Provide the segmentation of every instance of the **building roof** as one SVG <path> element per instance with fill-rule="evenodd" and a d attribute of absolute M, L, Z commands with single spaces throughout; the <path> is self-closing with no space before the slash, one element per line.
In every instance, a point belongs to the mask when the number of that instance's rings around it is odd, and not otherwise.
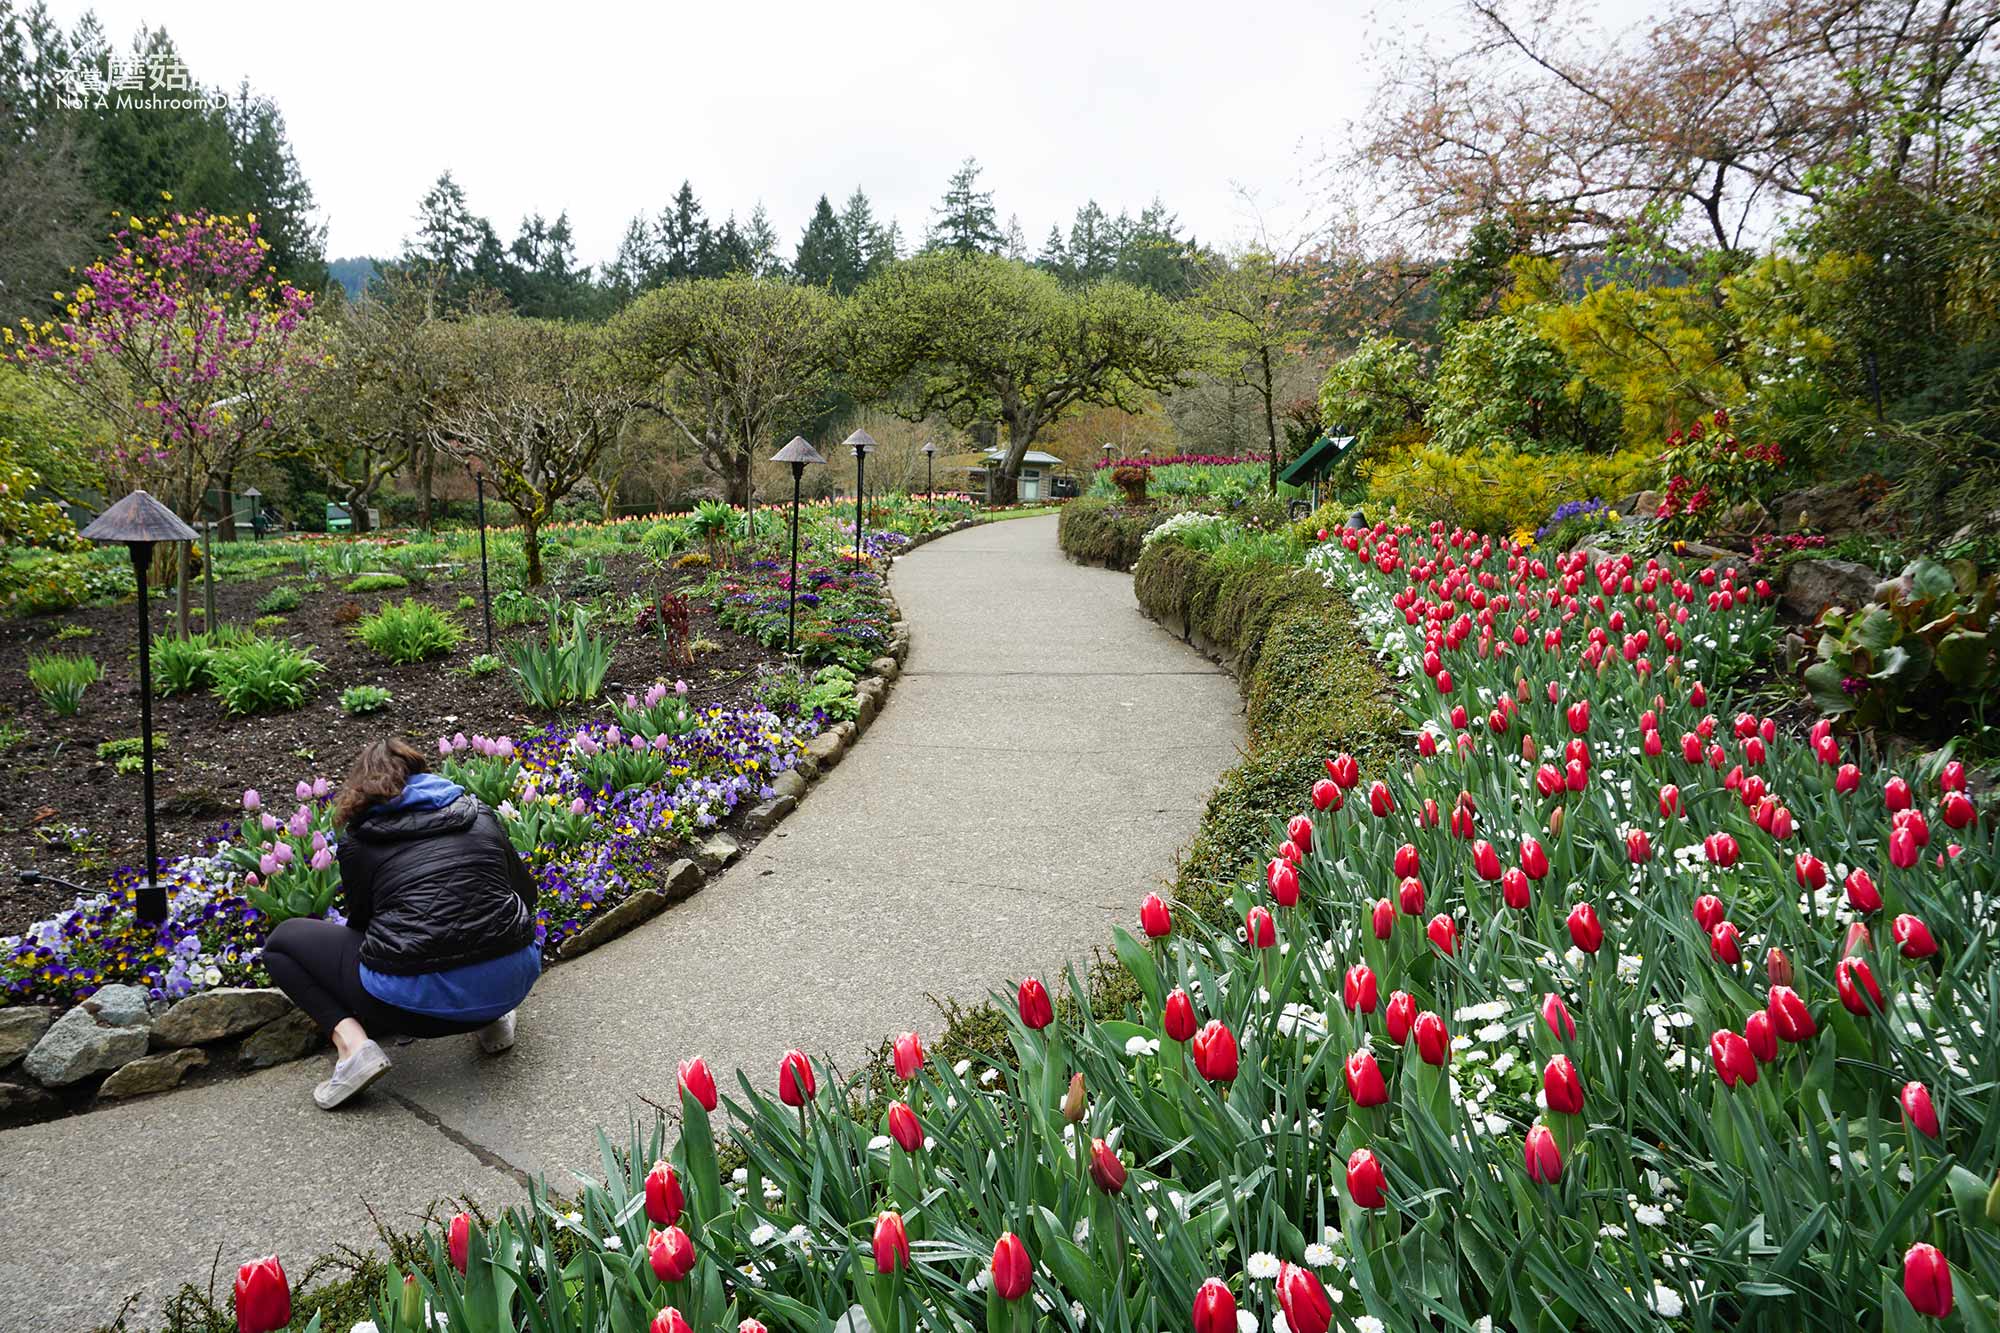
<path fill-rule="evenodd" d="M 1065 461 L 1059 457 L 1040 450 L 1029 449 L 1023 456 L 1022 462 L 1040 465 L 1062 465 Z M 1001 447 L 987 451 L 984 456 L 985 460 L 991 462 L 998 462 L 1004 459 L 1007 451 Z"/>
<path fill-rule="evenodd" d="M 1303 452 L 1297 459 L 1280 473 L 1279 480 L 1286 484 L 1297 485 L 1319 480 L 1339 461 L 1340 457 L 1354 442 L 1356 437 L 1351 435 L 1336 437 L 1324 434 Z"/>

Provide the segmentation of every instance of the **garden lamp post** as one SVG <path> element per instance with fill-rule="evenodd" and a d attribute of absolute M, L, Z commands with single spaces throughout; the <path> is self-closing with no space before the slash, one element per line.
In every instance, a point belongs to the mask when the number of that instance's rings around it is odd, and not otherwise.
<path fill-rule="evenodd" d="M 102 542 L 121 542 L 127 545 L 133 562 L 137 590 L 139 683 L 141 708 L 142 777 L 146 839 L 145 879 L 137 894 L 136 919 L 149 923 L 163 922 L 167 916 L 165 892 L 156 879 L 158 861 L 156 815 L 154 805 L 154 755 L 151 706 L 150 635 L 148 576 L 155 542 L 192 542 L 197 532 L 147 492 L 138 489 L 100 514 L 82 533 L 85 538 Z"/>
<path fill-rule="evenodd" d="M 933 471 L 934 457 L 937 450 L 935 443 L 927 441 L 922 450 L 926 458 L 926 500 L 934 499 Z"/>
<path fill-rule="evenodd" d="M 482 602 L 486 650 L 489 655 L 493 652 L 493 634 L 484 499 L 485 466 L 476 457 L 469 465 L 474 478 L 477 496 L 477 515 L 481 566 Z"/>
<path fill-rule="evenodd" d="M 865 491 L 865 456 L 874 449 L 875 442 L 864 430 L 858 429 L 844 442 L 852 449 L 856 462 L 857 473 L 855 561 L 858 566 L 862 558 L 863 510 Z"/>
<path fill-rule="evenodd" d="M 1101 446 L 1103 456 L 1104 466 L 1108 467 L 1111 463 L 1114 446 L 1111 442 L 1105 441 Z"/>
<path fill-rule="evenodd" d="M 791 534 L 790 579 L 788 585 L 788 618 L 787 655 L 795 653 L 795 643 L 800 491 L 803 472 L 808 464 L 825 463 L 825 459 L 803 437 L 795 436 L 792 441 L 775 455 L 771 461 L 790 465 L 794 481 L 794 493 L 791 512 Z"/>
<path fill-rule="evenodd" d="M 213 634 L 217 623 L 217 618 L 213 572 L 213 538 L 216 522 L 205 520 L 202 534 L 203 550 L 204 598 L 204 631 Z"/>
<path fill-rule="evenodd" d="M 251 516 L 251 523 L 253 531 L 253 540 L 261 540 L 262 521 L 261 504 L 262 492 L 253 485 L 241 492 L 242 497 L 250 502 L 252 511 Z"/>

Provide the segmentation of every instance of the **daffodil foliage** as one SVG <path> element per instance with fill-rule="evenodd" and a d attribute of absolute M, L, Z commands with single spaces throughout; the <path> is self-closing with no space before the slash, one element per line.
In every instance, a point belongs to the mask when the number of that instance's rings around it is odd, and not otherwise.
<path fill-rule="evenodd" d="M 1303 564 L 1345 592 L 1395 677 L 1412 736 L 1409 761 L 1372 773 L 1340 753 L 1273 836 L 1269 865 L 1236 893 L 1243 931 L 1219 936 L 1177 905 L 1151 897 L 1115 945 L 1142 998 L 1110 1014 L 1072 976 L 1064 1015 L 1034 979 L 1003 1000 L 1013 1059 L 990 1069 L 929 1060 L 915 1034 L 896 1040 L 884 1094 L 818 1077 L 804 1053 L 740 1078 L 727 1099 L 698 1059 L 682 1066 L 681 1125 L 605 1149 L 605 1182 L 434 1238 L 431 1261 L 383 1290 L 377 1324 L 410 1333 L 441 1312 L 454 1330 L 833 1329 L 1143 1330 L 1714 1329 L 1992 1328 L 2000 1274 L 1996 1166 L 1992 828 L 1958 766 L 1937 757 L 1888 769 L 1823 726 L 1800 736 L 1732 697 L 1771 635 L 1770 590 L 1726 569 L 1536 553 L 1463 531 L 1373 528 L 1319 543 Z"/>

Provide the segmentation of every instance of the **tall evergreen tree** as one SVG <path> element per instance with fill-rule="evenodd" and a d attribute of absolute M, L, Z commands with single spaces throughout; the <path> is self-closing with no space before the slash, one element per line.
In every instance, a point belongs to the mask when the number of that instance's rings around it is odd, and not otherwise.
<path fill-rule="evenodd" d="M 754 208 L 744 232 L 744 238 L 751 257 L 750 271 L 757 277 L 772 277 L 781 275 L 784 270 L 784 262 L 778 251 L 780 240 L 761 199 Z"/>
<path fill-rule="evenodd" d="M 750 245 L 732 213 L 721 227 L 707 233 L 698 264 L 699 277 L 724 277 L 753 272 L 754 261 Z"/>
<path fill-rule="evenodd" d="M 1115 271 L 1119 278 L 1168 296 L 1177 297 L 1189 292 L 1198 283 L 1202 259 L 1192 238 L 1182 238 L 1178 231 L 1178 220 L 1156 196 L 1120 239 Z"/>
<path fill-rule="evenodd" d="M 1060 227 L 1053 224 L 1040 254 L 1034 262 L 1035 266 L 1067 282 L 1071 276 L 1071 263 L 1066 244 Z"/>
<path fill-rule="evenodd" d="M 668 209 L 662 213 L 659 226 L 664 277 L 668 280 L 681 280 L 698 276 L 702 252 L 709 243 L 709 226 L 689 181 L 684 180 Z"/>
<path fill-rule="evenodd" d="M 463 192 L 450 171 L 445 170 L 420 202 L 415 235 L 405 239 L 403 257 L 405 264 L 427 266 L 450 276 L 469 272 L 480 243 L 479 220 L 472 215 Z"/>
<path fill-rule="evenodd" d="M 868 272 L 872 275 L 903 257 L 902 237 L 899 222 L 892 218 L 887 224 L 876 227 L 868 252 Z"/>
<path fill-rule="evenodd" d="M 1027 262 L 1029 258 L 1025 236 L 1019 213 L 1010 215 L 1001 252 L 1008 258 L 1017 262 Z"/>
<path fill-rule="evenodd" d="M 953 175 L 939 207 L 933 210 L 936 217 L 927 249 L 949 250 L 964 254 L 980 252 L 998 253 L 1005 240 L 999 231 L 992 193 L 977 189 L 981 168 L 974 158 L 968 157 Z"/>
<path fill-rule="evenodd" d="M 874 272 L 874 261 L 879 252 L 879 227 L 875 220 L 870 202 L 862 189 L 857 186 L 844 205 L 839 217 L 843 254 L 843 271 L 834 284 L 835 290 L 843 295 L 849 293 Z"/>
<path fill-rule="evenodd" d="M 846 247 L 839 220 L 826 196 L 822 194 L 801 237 L 792 270 L 801 283 L 817 287 L 837 287 L 845 273 Z"/>
<path fill-rule="evenodd" d="M 1118 254 L 1118 228 L 1107 217 L 1095 200 L 1091 200 L 1078 210 L 1069 233 L 1068 254 L 1068 281 L 1087 282 L 1110 276 L 1115 267 Z"/>
<path fill-rule="evenodd" d="M 614 261 L 603 272 L 603 283 L 614 303 L 621 306 L 659 283 L 661 263 L 657 234 L 650 221 L 642 215 L 631 219 Z"/>

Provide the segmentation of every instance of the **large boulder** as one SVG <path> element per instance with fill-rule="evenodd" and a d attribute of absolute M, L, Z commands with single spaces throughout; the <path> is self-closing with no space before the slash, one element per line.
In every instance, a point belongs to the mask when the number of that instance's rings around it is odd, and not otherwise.
<path fill-rule="evenodd" d="M 167 1047 L 191 1046 L 239 1035 L 280 1017 L 291 1009 L 291 1003 L 280 990 L 259 988 L 220 988 L 188 996 L 174 1005 L 153 1025 L 154 1044 Z"/>
<path fill-rule="evenodd" d="M 1858 563 L 1835 559 L 1800 560 L 1790 567 L 1783 596 L 1786 609 L 1803 620 L 1812 621 L 1831 605 L 1857 609 L 1871 600 L 1879 580 L 1876 572 Z"/>
<path fill-rule="evenodd" d="M 98 1089 L 99 1099 L 114 1099 L 165 1092 L 177 1086 L 189 1069 L 207 1065 L 208 1055 L 199 1049 L 183 1048 L 143 1057 L 122 1066 L 110 1075 Z"/>
<path fill-rule="evenodd" d="M 260 1028 L 244 1039 L 239 1049 L 239 1063 L 246 1068 L 264 1068 L 308 1055 L 325 1044 L 326 1039 L 312 1019 L 302 1011 L 293 1010 Z"/>
<path fill-rule="evenodd" d="M 1780 494 L 1771 500 L 1769 507 L 1777 531 L 1792 531 L 1803 525 L 1819 533 L 1836 534 L 1851 531 L 1859 527 L 1872 502 L 1871 489 L 1851 482 L 1840 482 L 1799 489 Z"/>
<path fill-rule="evenodd" d="M 0 1009 L 0 1068 L 5 1068 L 29 1052 L 48 1029 L 56 1016 L 52 1009 L 34 1006 L 11 1006 Z"/>
<path fill-rule="evenodd" d="M 23 1069 L 46 1087 L 59 1087 L 74 1083 L 92 1074 L 114 1069 L 146 1054 L 149 1047 L 150 1010 L 146 991 L 135 986 L 108 985 L 58 1018 L 24 1058 Z"/>

